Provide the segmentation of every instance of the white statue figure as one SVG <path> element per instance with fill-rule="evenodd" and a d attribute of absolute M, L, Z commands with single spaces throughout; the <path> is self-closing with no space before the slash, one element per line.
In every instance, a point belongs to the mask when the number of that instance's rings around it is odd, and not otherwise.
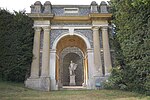
<path fill-rule="evenodd" d="M 74 70 L 75 71 L 77 67 L 77 64 L 76 64 L 71 61 L 69 68 L 70 74 L 71 75 L 75 75 L 75 74 Z"/>

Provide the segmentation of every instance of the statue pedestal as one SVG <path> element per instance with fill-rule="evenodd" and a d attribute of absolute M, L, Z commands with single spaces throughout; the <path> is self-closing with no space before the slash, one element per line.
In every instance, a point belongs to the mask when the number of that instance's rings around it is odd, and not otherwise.
<path fill-rule="evenodd" d="M 70 84 L 68 85 L 72 86 L 76 85 L 75 80 L 75 75 L 71 75 L 70 78 Z"/>

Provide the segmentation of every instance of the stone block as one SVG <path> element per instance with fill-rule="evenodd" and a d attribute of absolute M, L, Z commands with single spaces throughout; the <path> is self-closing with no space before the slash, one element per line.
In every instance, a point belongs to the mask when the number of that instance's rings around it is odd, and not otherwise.
<path fill-rule="evenodd" d="M 51 90 L 58 90 L 58 84 L 56 84 L 56 80 L 55 79 L 51 79 L 51 88 L 50 86 Z"/>
<path fill-rule="evenodd" d="M 25 87 L 37 90 L 40 90 L 40 78 L 28 78 L 25 82 Z"/>
<path fill-rule="evenodd" d="M 40 89 L 44 91 L 50 91 L 50 77 L 40 77 Z"/>
<path fill-rule="evenodd" d="M 42 77 L 38 78 L 28 78 L 25 82 L 25 87 L 31 88 L 32 89 L 46 91 L 50 91 L 50 78 L 48 77 Z"/>

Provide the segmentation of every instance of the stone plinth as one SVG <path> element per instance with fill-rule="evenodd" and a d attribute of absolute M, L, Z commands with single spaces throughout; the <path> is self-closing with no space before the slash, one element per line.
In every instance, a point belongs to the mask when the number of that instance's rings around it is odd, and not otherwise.
<path fill-rule="evenodd" d="M 25 87 L 31 88 L 37 90 L 41 90 L 39 89 L 40 85 L 40 78 L 28 78 L 25 82 Z"/>
<path fill-rule="evenodd" d="M 36 90 L 49 91 L 50 91 L 50 77 L 42 77 L 38 78 L 28 78 L 25 82 L 25 86 L 29 88 L 35 89 Z"/>
<path fill-rule="evenodd" d="M 70 84 L 68 85 L 72 86 L 76 85 L 75 80 L 75 75 L 70 75 Z"/>

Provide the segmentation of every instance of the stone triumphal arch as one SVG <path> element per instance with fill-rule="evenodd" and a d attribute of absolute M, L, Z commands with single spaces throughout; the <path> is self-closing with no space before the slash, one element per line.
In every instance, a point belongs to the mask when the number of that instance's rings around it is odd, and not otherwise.
<path fill-rule="evenodd" d="M 31 13 L 28 13 L 28 16 L 34 20 L 34 25 L 33 27 L 35 31 L 34 36 L 33 53 L 33 57 L 31 67 L 31 71 L 30 76 L 25 82 L 26 87 L 34 89 L 47 91 L 52 90 L 58 90 L 66 86 L 81 86 L 88 89 L 95 89 L 96 87 L 95 85 L 98 80 L 102 81 L 107 78 L 110 73 L 112 66 L 110 51 L 108 34 L 109 26 L 112 14 L 108 13 L 108 5 L 103 0 L 99 5 L 94 1 L 89 5 L 52 5 L 48 0 L 42 5 L 40 1 L 36 1 L 31 7 Z M 77 66 L 75 67 L 74 72 L 73 70 L 74 75 L 69 75 L 69 70 L 70 62 Z"/>

